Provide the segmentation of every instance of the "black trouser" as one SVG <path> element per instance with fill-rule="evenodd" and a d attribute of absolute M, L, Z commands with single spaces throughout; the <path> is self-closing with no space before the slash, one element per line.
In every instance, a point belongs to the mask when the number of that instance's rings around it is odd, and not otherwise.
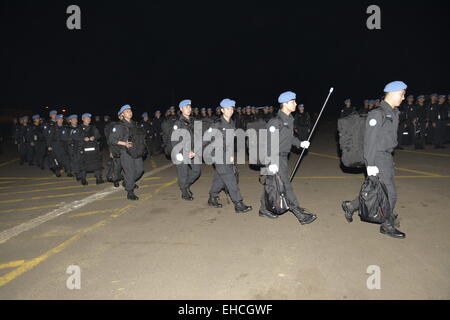
<path fill-rule="evenodd" d="M 279 168 L 278 173 L 284 185 L 285 189 L 285 196 L 289 206 L 292 208 L 299 208 L 299 202 L 295 194 L 291 183 L 289 180 L 289 176 L 288 155 L 284 154 L 279 156 Z M 267 211 L 267 208 L 265 204 L 264 190 L 261 196 L 261 207 L 260 211 Z"/>
<path fill-rule="evenodd" d="M 31 145 L 28 146 L 28 159 L 29 163 L 35 162 L 33 163 L 35 163 L 37 167 L 44 167 L 44 162 L 45 154 L 46 150 L 45 149 L 46 147 L 44 142 L 35 142 L 33 146 Z"/>
<path fill-rule="evenodd" d="M 227 190 L 233 202 L 235 203 L 243 200 L 240 191 L 238 184 L 237 177 L 237 167 L 233 164 L 215 164 L 215 172 L 211 188 L 209 192 L 212 197 L 217 197 L 222 190 Z"/>
<path fill-rule="evenodd" d="M 126 191 L 133 191 L 135 187 L 136 182 L 142 175 L 144 171 L 143 164 L 143 159 L 141 158 L 135 159 L 130 156 L 126 151 L 127 150 L 121 149 L 120 162 L 123 169 L 124 175 L 124 182 Z"/>
<path fill-rule="evenodd" d="M 201 173 L 201 164 L 186 164 L 182 163 L 178 165 L 176 165 L 176 169 L 178 178 L 178 182 L 180 189 L 184 189 L 190 187 L 199 177 Z"/>
<path fill-rule="evenodd" d="M 421 123 L 416 123 L 415 127 L 414 125 L 414 130 L 412 138 L 413 138 L 413 142 L 416 149 L 419 148 L 424 148 L 425 140 L 425 122 L 419 122 Z"/>
<path fill-rule="evenodd" d="M 52 148 L 55 156 L 61 166 L 64 168 L 65 172 L 70 172 L 70 164 L 69 155 L 66 149 L 63 145 L 59 144 L 55 144 Z"/>
<path fill-rule="evenodd" d="M 19 156 L 20 158 L 20 162 L 23 163 L 27 162 L 27 160 L 31 162 L 32 161 L 31 159 L 27 159 L 28 153 L 29 144 L 24 142 L 19 144 L 18 145 Z"/>
<path fill-rule="evenodd" d="M 445 139 L 446 129 L 447 121 L 445 120 L 439 120 L 435 122 L 437 126 L 433 127 L 433 144 L 438 147 L 443 146 Z"/>
<path fill-rule="evenodd" d="M 392 154 L 384 152 L 378 152 L 375 157 L 375 165 L 379 170 L 378 176 L 385 185 L 387 190 L 390 207 L 391 211 L 387 215 L 386 221 L 383 224 L 384 227 L 392 228 L 394 224 L 394 209 L 396 204 L 397 198 L 397 194 L 396 187 L 394 179 L 395 172 L 394 168 L 394 164 Z M 359 199 L 351 201 L 353 209 L 359 209 Z"/>

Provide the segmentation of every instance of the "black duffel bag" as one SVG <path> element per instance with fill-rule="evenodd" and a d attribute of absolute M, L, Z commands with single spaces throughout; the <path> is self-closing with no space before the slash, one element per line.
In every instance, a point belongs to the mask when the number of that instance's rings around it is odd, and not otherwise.
<path fill-rule="evenodd" d="M 388 195 L 386 187 L 382 181 L 378 177 L 370 176 L 367 177 L 362 186 L 359 196 L 359 213 L 361 220 L 366 222 L 380 224 L 384 223 L 391 211 Z"/>
<path fill-rule="evenodd" d="M 260 176 L 260 181 L 264 186 L 264 200 L 267 210 L 276 215 L 282 215 L 290 209 L 287 200 L 285 196 L 285 189 L 284 184 L 279 175 L 275 173 L 275 175 L 265 175 L 263 180 Z"/>
<path fill-rule="evenodd" d="M 102 169 L 102 158 L 100 150 L 98 141 L 83 141 L 80 152 L 80 160 L 81 168 L 85 171 L 90 172 L 97 171 Z"/>

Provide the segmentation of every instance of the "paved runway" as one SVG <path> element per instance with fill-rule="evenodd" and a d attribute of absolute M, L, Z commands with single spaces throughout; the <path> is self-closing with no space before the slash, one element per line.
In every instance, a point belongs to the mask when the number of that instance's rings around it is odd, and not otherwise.
<path fill-rule="evenodd" d="M 318 214 L 318 219 L 311 225 L 301 226 L 292 214 L 287 214 L 274 221 L 257 216 L 262 188 L 258 181 L 258 172 L 240 165 L 240 188 L 246 202 L 255 208 L 249 214 L 237 215 L 222 193 L 223 209 L 211 209 L 206 203 L 213 172 L 211 167 L 204 165 L 201 178 L 192 188 L 195 199 L 192 203 L 181 200 L 174 167 L 162 155 L 145 161 L 146 173 L 136 194 L 142 199 L 136 202 L 127 201 L 123 188 L 114 189 L 110 183 L 97 186 L 92 176 L 85 187 L 66 177 L 56 178 L 49 171 L 27 166 L 19 166 L 16 154 L 0 155 L 0 299 L 450 299 L 450 149 L 437 150 L 429 146 L 419 152 L 410 149 L 397 151 L 395 156 L 398 194 L 397 211 L 400 217 L 401 230 L 408 235 L 404 241 L 380 235 L 378 226 L 360 222 L 357 217 L 352 224 L 347 224 L 340 206 L 342 200 L 350 200 L 356 196 L 364 178 L 363 173 L 344 173 L 339 166 L 334 137 L 335 124 L 323 122 L 296 176 L 294 187 L 302 206 Z M 381 289 L 368 290 L 368 266 L 379 266 Z M 81 289 L 68 289 L 68 266 L 79 266 Z M 291 154 L 291 166 L 295 163 L 297 155 Z"/>

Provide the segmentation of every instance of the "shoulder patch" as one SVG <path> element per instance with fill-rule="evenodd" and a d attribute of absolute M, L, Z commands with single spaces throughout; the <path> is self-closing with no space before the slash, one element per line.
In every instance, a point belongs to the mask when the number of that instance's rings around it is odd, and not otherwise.
<path fill-rule="evenodd" d="M 275 126 L 270 126 L 269 129 L 270 132 L 273 133 L 277 130 L 276 129 Z"/>
<path fill-rule="evenodd" d="M 377 120 L 376 119 L 372 119 L 369 121 L 369 125 L 371 126 L 375 126 L 377 124 Z"/>
<path fill-rule="evenodd" d="M 116 128 L 115 126 L 112 130 L 112 132 L 116 132 Z"/>
<path fill-rule="evenodd" d="M 176 126 L 175 124 L 173 127 L 174 130 L 177 130 L 178 128 L 177 124 Z"/>

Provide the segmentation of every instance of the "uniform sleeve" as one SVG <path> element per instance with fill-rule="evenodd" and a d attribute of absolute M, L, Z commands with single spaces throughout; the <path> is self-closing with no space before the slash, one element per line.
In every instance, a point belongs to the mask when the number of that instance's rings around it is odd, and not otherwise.
<path fill-rule="evenodd" d="M 364 147 L 364 157 L 366 166 L 375 166 L 375 156 L 377 151 L 376 147 L 377 147 L 378 140 L 380 137 L 380 131 L 382 124 L 382 117 L 381 112 L 377 111 L 373 112 L 370 112 L 367 118 L 365 126 Z"/>
<path fill-rule="evenodd" d="M 114 146 L 118 145 L 118 143 L 120 140 L 120 133 L 122 129 L 121 126 L 117 125 L 114 125 L 112 128 L 111 132 L 110 132 L 108 141 L 109 145 Z"/>
<path fill-rule="evenodd" d="M 99 140 L 101 137 L 99 130 L 95 127 L 94 128 L 94 136 L 95 140 Z"/>

